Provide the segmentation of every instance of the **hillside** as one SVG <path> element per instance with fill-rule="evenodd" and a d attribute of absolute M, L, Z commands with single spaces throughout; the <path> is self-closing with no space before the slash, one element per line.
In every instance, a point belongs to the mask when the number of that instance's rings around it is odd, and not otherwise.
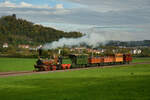
<path fill-rule="evenodd" d="M 136 41 L 116 41 L 112 40 L 108 42 L 107 42 L 106 46 L 122 46 L 131 47 L 144 46 L 150 47 L 150 40 Z"/>
<path fill-rule="evenodd" d="M 74 38 L 81 37 L 82 35 L 82 33 L 78 32 L 66 32 L 54 29 L 55 28 L 45 27 L 41 25 L 35 25 L 34 23 L 24 20 L 25 19 L 16 18 L 16 15 L 14 14 L 11 16 L 4 16 L 0 18 L 0 44 L 1 44 L 5 42 L 10 43 L 14 45 L 19 44 L 38 44 L 55 41 L 63 37 L 70 38 Z"/>

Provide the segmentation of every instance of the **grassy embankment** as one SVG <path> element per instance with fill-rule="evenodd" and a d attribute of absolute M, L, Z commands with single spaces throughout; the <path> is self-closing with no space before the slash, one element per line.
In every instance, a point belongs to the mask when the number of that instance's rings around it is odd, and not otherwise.
<path fill-rule="evenodd" d="M 6 100 L 150 100 L 150 66 L 149 64 L 146 64 L 142 65 L 133 65 L 121 67 L 104 68 L 98 69 L 81 70 L 77 71 L 63 72 L 57 72 L 45 74 L 38 74 L 21 76 L 2 78 L 0 78 L 0 95 L 1 99 Z"/>

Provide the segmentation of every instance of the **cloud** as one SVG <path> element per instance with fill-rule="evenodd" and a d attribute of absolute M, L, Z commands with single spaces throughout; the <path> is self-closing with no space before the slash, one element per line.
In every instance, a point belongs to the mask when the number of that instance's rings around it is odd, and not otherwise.
<path fill-rule="evenodd" d="M 65 1 L 77 3 L 82 5 L 86 5 L 84 6 L 88 8 L 87 9 L 89 8 L 98 12 L 103 12 L 114 11 L 129 10 L 144 8 L 149 8 L 150 2 L 150 0 L 62 0 L 60 1 Z"/>
<path fill-rule="evenodd" d="M 58 30 L 59 29 L 67 31 L 73 31 L 71 30 L 75 31 L 77 30 L 81 32 L 85 33 L 89 36 L 91 37 L 87 39 L 87 37 L 87 36 L 83 38 L 86 38 L 86 39 L 90 41 L 95 40 L 100 42 L 96 42 L 98 43 L 109 40 L 119 40 L 124 41 L 129 40 L 127 41 L 134 40 L 146 40 L 150 39 L 149 33 L 150 29 L 150 24 L 133 25 L 108 25 L 104 26 L 92 25 L 83 25 L 79 24 L 81 25 L 75 24 L 63 24 L 57 23 L 47 24 L 49 23 L 45 24 L 43 23 L 44 25 L 53 27 L 55 28 L 56 26 Z M 82 40 L 84 39 L 80 39 L 79 38 L 78 42 L 74 43 L 75 44 L 79 42 L 79 40 L 80 40 L 80 44 L 86 41 L 81 41 Z M 67 41 L 68 40 L 66 39 L 62 39 L 63 41 Z M 63 45 L 63 43 L 59 43 L 58 41 L 58 44 Z M 70 43 L 67 44 L 66 42 L 65 45 L 70 45 L 68 44 Z M 92 42 L 91 42 L 91 44 L 95 44 Z M 73 41 L 74 39 L 73 40 L 71 39 L 70 41 Z M 86 43 L 90 44 L 89 42 Z M 76 38 L 75 42 L 77 40 Z M 97 39 L 94 39 L 95 38 Z M 69 42 L 69 40 L 68 41 Z"/>
<path fill-rule="evenodd" d="M 56 4 L 55 8 L 58 9 L 63 9 L 64 8 L 63 4 Z"/>
<path fill-rule="evenodd" d="M 14 3 L 8 2 L 10 1 L 6 1 L 2 3 L 0 3 L 0 7 L 16 7 L 16 4 Z"/>
<path fill-rule="evenodd" d="M 67 31 L 80 31 L 86 33 L 90 33 L 94 32 L 100 34 L 107 39 L 112 39 L 108 36 L 111 36 L 113 40 L 114 39 L 127 40 L 135 40 L 150 39 L 149 35 L 150 29 L 150 5 L 150 0 L 58 0 L 60 1 L 71 2 L 76 4 L 83 5 L 82 7 L 68 8 L 66 8 L 66 6 L 63 2 L 55 3 L 52 7 L 46 4 L 38 5 L 32 4 L 25 2 L 13 3 L 9 1 L 6 1 L 2 3 L 0 3 L 0 16 L 9 15 L 13 13 L 16 13 L 17 17 L 21 18 L 26 19 L 35 23 L 40 23 L 44 25 L 46 25 L 42 23 L 53 23 L 53 25 L 47 24 L 47 26 L 53 26 L 54 28 L 61 29 Z M 123 28 L 126 27 L 128 28 Z"/>
<path fill-rule="evenodd" d="M 39 21 L 43 21 L 41 20 L 46 18 L 43 18 L 44 17 L 58 15 L 67 14 L 65 13 L 70 13 L 70 10 L 64 9 L 63 4 L 56 4 L 55 8 L 54 6 L 53 8 L 46 4 L 40 5 L 36 5 L 24 2 L 17 3 L 13 3 L 9 1 L 4 1 L 6 2 L 1 2 L 0 5 L 0 16 L 8 15 L 12 15 L 10 14 L 14 13 L 19 17 L 26 18 L 27 15 L 29 19 L 30 20 L 34 22 L 36 22 L 35 15 L 38 18 L 38 17 L 40 18 L 41 16 L 41 19 L 39 19 L 37 20 Z"/>
<path fill-rule="evenodd" d="M 29 3 L 24 2 L 18 3 L 20 4 L 13 3 L 9 1 L 4 1 L 6 2 L 1 2 L 0 5 L 0 7 L 4 7 L 17 8 L 41 8 L 50 9 L 51 7 L 47 5 L 33 5 Z"/>
<path fill-rule="evenodd" d="M 20 7 L 32 7 L 33 5 L 28 3 L 22 2 L 20 3 Z"/>
<path fill-rule="evenodd" d="M 135 10 L 123 11 L 119 11 L 115 12 L 117 11 L 105 12 L 99 12 L 99 13 L 95 11 L 88 9 L 89 10 L 85 9 L 81 8 L 83 9 L 77 9 L 71 10 L 69 14 L 66 14 L 58 16 L 56 16 L 60 18 L 67 23 L 77 24 L 81 24 L 96 25 L 127 25 L 131 24 L 134 25 L 139 24 L 143 24 L 150 23 L 150 11 L 146 9 Z"/>
<path fill-rule="evenodd" d="M 31 4 L 24 2 L 22 2 L 19 4 L 18 5 L 7 1 L 8 2 L 0 3 L 1 7 L 0 14 L 1 15 L 5 13 L 5 15 L 10 14 L 12 14 L 9 12 L 15 13 L 20 17 L 26 18 L 27 15 L 28 17 L 28 19 L 33 21 L 34 22 L 38 23 L 41 22 L 55 22 L 75 24 L 101 25 L 126 25 L 133 24 L 131 25 L 141 24 L 145 24 L 150 23 L 150 6 L 148 10 L 147 8 L 148 0 L 143 0 L 143 2 L 140 1 L 142 0 L 137 0 L 137 2 L 134 1 L 136 0 L 128 0 L 125 2 L 121 0 L 115 0 L 113 3 L 113 0 L 104 1 L 102 0 L 93 0 L 77 0 L 79 1 L 74 0 L 70 0 L 70 1 L 87 5 L 91 4 L 92 5 L 87 7 L 89 8 L 80 8 L 68 9 L 64 8 L 63 4 L 55 4 L 57 5 L 53 8 L 48 7 L 50 6 L 44 5 L 39 5 L 41 6 Z M 121 10 L 104 11 L 98 11 L 103 5 L 106 6 L 110 7 L 111 9 L 115 8 L 119 9 Z M 132 7 L 137 9 L 132 9 L 131 5 L 135 6 L 136 5 L 141 5 L 142 7 L 143 8 L 134 7 Z M 92 8 L 94 5 L 99 6 L 97 9 L 97 10 L 93 10 Z M 129 9 L 127 10 L 122 10 L 123 8 L 127 8 Z M 36 14 L 37 17 L 35 19 L 35 15 L 32 14 Z M 117 8 L 116 5 L 118 5 L 119 7 Z M 125 5 L 127 6 L 125 7 L 123 6 Z M 132 4 L 135 3 L 134 5 Z M 129 3 L 129 8 L 128 6 Z M 122 6 L 124 7 L 121 7 L 120 6 Z"/>

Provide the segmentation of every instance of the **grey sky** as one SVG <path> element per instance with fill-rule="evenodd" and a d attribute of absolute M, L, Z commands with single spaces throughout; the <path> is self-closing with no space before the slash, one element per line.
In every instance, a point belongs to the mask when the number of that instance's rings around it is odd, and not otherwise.
<path fill-rule="evenodd" d="M 35 23 L 43 24 L 44 25 L 54 27 L 58 29 L 62 29 L 66 31 L 71 31 L 75 30 L 77 31 L 81 31 L 89 34 L 93 32 L 100 34 L 107 39 L 120 40 L 139 40 L 150 39 L 150 0 L 55 0 L 53 1 L 58 1 L 62 3 L 54 7 L 46 6 L 45 4 L 41 5 L 34 5 L 34 2 L 33 4 L 27 3 L 23 0 L 21 0 L 25 3 L 17 3 L 13 2 L 10 0 L 8 0 L 9 2 L 4 3 L 0 2 L 0 16 L 8 15 L 14 13 L 16 13 L 18 17 L 23 18 L 24 18 Z M 72 7 L 64 6 L 67 1 L 67 5 L 72 4 L 77 4 L 81 6 Z M 111 38 L 107 38 L 109 34 Z M 46 0 L 47 2 L 52 0 Z M 72 27 L 74 28 L 69 28 Z M 108 34 L 107 36 L 105 35 Z"/>

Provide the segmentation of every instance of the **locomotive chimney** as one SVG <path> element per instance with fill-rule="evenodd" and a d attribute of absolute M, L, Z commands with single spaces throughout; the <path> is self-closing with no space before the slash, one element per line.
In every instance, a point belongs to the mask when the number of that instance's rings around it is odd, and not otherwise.
<path fill-rule="evenodd" d="M 39 56 L 42 56 L 42 48 L 39 48 L 38 53 L 39 51 Z"/>

